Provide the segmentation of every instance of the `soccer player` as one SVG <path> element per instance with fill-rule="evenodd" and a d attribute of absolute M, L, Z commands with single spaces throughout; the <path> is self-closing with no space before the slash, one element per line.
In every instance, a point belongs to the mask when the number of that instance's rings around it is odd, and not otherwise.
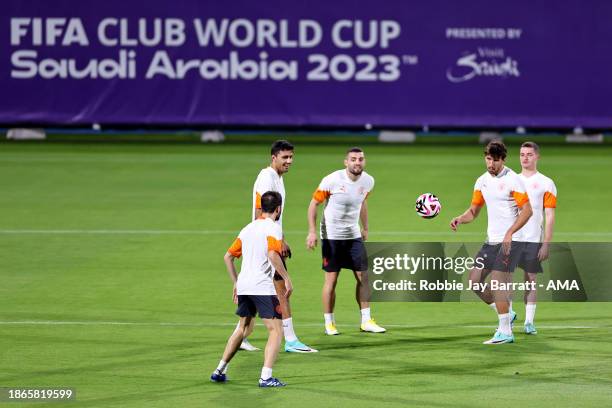
<path fill-rule="evenodd" d="M 293 290 L 291 281 L 281 259 L 282 243 L 282 228 L 275 222 L 281 214 L 282 198 L 279 192 L 265 192 L 261 198 L 262 216 L 243 228 L 223 258 L 233 284 L 233 300 L 238 306 L 236 313 L 240 318 L 239 327 L 230 337 L 218 367 L 211 375 L 211 382 L 226 382 L 228 365 L 239 348 L 247 328 L 257 312 L 270 333 L 265 349 L 264 362 L 259 382 L 259 387 L 281 387 L 286 385 L 272 375 L 272 369 L 281 345 L 282 329 L 279 301 L 277 295 L 288 299 Z M 283 291 L 277 291 L 273 282 L 273 277 L 276 272 L 283 277 Z M 240 274 L 236 274 L 234 259 L 243 257 Z"/>
<path fill-rule="evenodd" d="M 553 180 L 538 172 L 537 165 L 540 157 L 539 146 L 533 142 L 526 142 L 521 145 L 520 152 L 520 160 L 522 171 L 519 176 L 525 185 L 533 210 L 533 215 L 522 229 L 523 240 L 526 244 L 519 266 L 525 271 L 525 281 L 536 282 L 537 274 L 543 271 L 541 263 L 549 256 L 549 245 L 552 240 L 555 220 L 555 212 L 557 197 L 557 190 Z M 533 335 L 537 334 L 534 321 L 536 306 L 536 288 L 526 291 L 524 296 L 525 306 L 525 312 L 524 333 Z M 545 227 L 543 228 L 544 218 L 545 216 Z"/>
<path fill-rule="evenodd" d="M 479 214 L 482 206 L 486 204 L 488 217 L 487 240 L 476 256 L 484 261 L 484 268 L 475 268 L 470 271 L 470 283 L 475 282 L 482 283 L 490 273 L 491 279 L 503 284 L 511 282 L 512 274 L 521 256 L 522 246 L 520 230 L 532 215 L 532 209 L 524 186 L 519 176 L 505 165 L 507 150 L 504 144 L 498 140 L 493 140 L 486 147 L 484 152 L 487 171 L 476 180 L 470 207 L 461 215 L 452 219 L 450 224 L 451 230 L 456 231 L 459 225 L 472 222 Z M 492 291 L 489 284 L 486 291 L 475 290 L 475 293 L 498 313 L 499 324 L 494 336 L 483 344 L 497 344 L 512 343 L 514 339 L 511 324 L 516 315 L 510 310 L 510 291 L 503 289 Z"/>
<path fill-rule="evenodd" d="M 356 281 L 356 299 L 361 311 L 361 331 L 380 333 L 387 331 L 371 318 L 367 269 L 367 256 L 363 242 L 368 237 L 368 213 L 366 200 L 374 185 L 374 178 L 364 171 L 366 163 L 364 153 L 359 147 L 348 149 L 344 162 L 345 168 L 334 172 L 324 178 L 315 192 L 308 208 L 308 219 L 309 231 L 306 242 L 308 249 L 314 249 L 318 240 L 315 231 L 317 208 L 321 203 L 326 202 L 321 221 L 320 230 L 323 269 L 326 273 L 322 294 L 325 326 L 325 334 L 330 335 L 339 335 L 334 318 L 335 288 L 341 268 L 347 268 L 353 271 Z M 358 225 L 361 220 L 361 231 Z"/>
<path fill-rule="evenodd" d="M 270 166 L 261 170 L 255 182 L 253 189 L 253 206 L 252 219 L 254 220 L 260 217 L 262 213 L 261 206 L 261 196 L 268 191 L 275 191 L 280 193 L 283 202 L 282 209 L 284 209 L 286 198 L 283 175 L 288 172 L 293 161 L 294 153 L 294 146 L 286 140 L 278 140 L 273 143 L 271 147 L 271 161 Z M 295 333 L 293 325 L 291 309 L 289 299 L 279 296 L 282 315 L 282 320 L 286 352 L 308 353 L 317 352 L 318 350 L 311 348 L 300 341 Z M 291 256 L 290 249 L 283 236 L 281 243 L 281 256 L 285 265 L 286 258 Z M 281 292 L 284 288 L 284 283 L 281 276 L 277 274 L 274 278 L 275 287 Z M 245 338 L 241 345 L 241 349 L 252 351 L 258 350 Z M 246 335 L 248 337 L 252 333 L 254 325 L 254 319 L 247 330 Z M 283 211 L 276 222 L 282 229 L 282 221 Z"/>

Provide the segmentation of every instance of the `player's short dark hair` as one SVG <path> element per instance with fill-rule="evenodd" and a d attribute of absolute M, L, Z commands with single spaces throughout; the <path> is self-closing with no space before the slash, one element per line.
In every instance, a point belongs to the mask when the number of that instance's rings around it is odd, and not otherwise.
<path fill-rule="evenodd" d="M 363 153 L 363 150 L 361 148 L 357 147 L 352 147 L 347 150 L 346 155 L 347 155 L 354 152 L 355 153 Z"/>
<path fill-rule="evenodd" d="M 495 159 L 500 159 L 505 160 L 507 153 L 507 148 L 501 140 L 491 140 L 485 148 L 484 153 L 485 156 L 490 156 Z"/>
<path fill-rule="evenodd" d="M 535 152 L 535 153 L 539 154 L 539 150 L 540 150 L 539 146 L 534 142 L 530 141 L 525 141 L 527 142 L 522 143 L 521 148 L 532 148 Z"/>
<path fill-rule="evenodd" d="M 276 155 L 281 151 L 293 151 L 294 147 L 291 143 L 286 140 L 277 140 L 272 144 L 271 149 L 271 155 Z"/>
<path fill-rule="evenodd" d="M 280 193 L 275 191 L 267 191 L 262 195 L 261 200 L 261 208 L 263 213 L 273 213 L 278 207 L 282 205 L 282 197 Z"/>

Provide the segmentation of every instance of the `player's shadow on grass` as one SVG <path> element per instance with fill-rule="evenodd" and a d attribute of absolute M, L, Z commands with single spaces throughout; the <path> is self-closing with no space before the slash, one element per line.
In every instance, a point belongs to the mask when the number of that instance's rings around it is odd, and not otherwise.
<path fill-rule="evenodd" d="M 430 336 L 422 336 L 408 334 L 401 337 L 396 337 L 389 333 L 373 335 L 378 338 L 365 341 L 354 336 L 351 337 L 344 335 L 345 337 L 339 336 L 333 340 L 333 344 L 331 341 L 321 342 L 319 346 L 321 351 L 328 350 L 338 350 L 350 348 L 375 348 L 387 346 L 398 346 L 414 344 L 443 344 L 447 343 L 451 344 L 456 343 L 472 342 L 476 339 L 481 339 L 487 335 L 482 333 Z"/>

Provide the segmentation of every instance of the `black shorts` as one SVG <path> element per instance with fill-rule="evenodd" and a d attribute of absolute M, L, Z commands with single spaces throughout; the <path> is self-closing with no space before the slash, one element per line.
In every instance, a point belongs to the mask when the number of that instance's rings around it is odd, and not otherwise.
<path fill-rule="evenodd" d="M 505 272 L 514 272 L 514 270 L 517 266 L 521 256 L 524 242 L 512 241 L 510 253 L 506 256 L 502 250 L 502 244 L 484 244 L 476 256 L 476 258 L 484 258 L 484 269 Z"/>
<path fill-rule="evenodd" d="M 238 307 L 236 311 L 236 314 L 241 317 L 255 317 L 256 313 L 263 319 L 281 319 L 281 311 L 279 302 L 276 295 L 238 295 Z"/>
<path fill-rule="evenodd" d="M 322 239 L 322 269 L 328 272 L 338 272 L 343 268 L 349 269 L 355 271 L 367 271 L 368 266 L 367 261 L 367 256 L 364 244 L 361 238 L 356 239 L 340 240 L 334 240 Z"/>
<path fill-rule="evenodd" d="M 526 272 L 531 273 L 542 273 L 543 271 L 542 265 L 538 258 L 538 254 L 542 244 L 534 242 L 526 242 L 523 249 L 518 265 L 522 269 Z"/>
<path fill-rule="evenodd" d="M 276 281 L 282 281 L 284 280 L 282 276 L 279 274 L 275 272 L 274 277 L 273 279 Z M 281 255 L 281 258 L 283 265 L 285 268 L 285 270 L 287 270 L 286 259 L 286 257 L 282 257 Z"/>

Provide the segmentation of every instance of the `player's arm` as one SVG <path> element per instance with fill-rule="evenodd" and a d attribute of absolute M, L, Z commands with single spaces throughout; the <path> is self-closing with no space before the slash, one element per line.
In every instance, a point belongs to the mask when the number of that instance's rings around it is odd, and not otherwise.
<path fill-rule="evenodd" d="M 308 249 L 314 249 L 317 243 L 316 226 L 317 208 L 321 202 L 320 202 L 313 198 L 310 203 L 308 209 L 307 213 L 308 225 L 308 233 L 306 243 Z"/>
<path fill-rule="evenodd" d="M 538 260 L 542 261 L 548 258 L 549 252 L 549 246 L 552 241 L 553 237 L 553 233 L 555 221 L 555 208 L 545 208 L 545 219 L 544 240 L 538 254 Z"/>
<path fill-rule="evenodd" d="M 462 224 L 466 224 L 471 222 L 477 218 L 482 208 L 482 204 L 472 203 L 468 209 L 462 214 L 456 217 L 451 220 L 450 226 L 453 231 L 457 231 L 458 225 Z"/>
<path fill-rule="evenodd" d="M 510 237 L 524 226 L 532 215 L 533 213 L 531 205 L 529 201 L 526 201 L 522 206 L 520 210 L 519 214 L 517 218 L 510 228 L 506 231 L 506 237 Z"/>
<path fill-rule="evenodd" d="M 236 284 L 237 280 L 237 273 L 235 268 L 234 261 L 237 258 L 227 251 L 224 257 L 224 261 L 229 275 L 234 285 Z"/>
<path fill-rule="evenodd" d="M 367 199 L 362 202 L 360 213 L 360 220 L 362 228 L 361 229 L 361 233 L 363 241 L 367 240 L 368 236 L 368 214 Z"/>
<path fill-rule="evenodd" d="M 311 201 L 309 205 L 307 215 L 309 228 L 306 243 L 308 249 L 314 249 L 317 243 L 316 230 L 316 223 L 317 209 L 318 205 L 329 199 L 331 194 L 332 185 L 329 180 L 329 177 L 325 177 L 322 181 L 317 189 L 313 194 Z"/>
<path fill-rule="evenodd" d="M 528 200 L 521 203 L 519 203 L 520 207 L 520 211 L 518 217 L 512 225 L 507 231 L 505 235 L 502 243 L 504 252 L 506 255 L 509 254 L 511 249 L 512 235 L 522 228 L 527 222 L 533 213 L 531 205 Z"/>
<path fill-rule="evenodd" d="M 224 259 L 228 273 L 233 283 L 232 294 L 232 300 L 234 304 L 238 304 L 237 288 L 236 285 L 237 279 L 237 275 L 234 263 L 235 258 L 231 253 L 227 252 L 224 257 Z"/>
<path fill-rule="evenodd" d="M 233 300 L 236 305 L 238 300 L 236 287 L 237 279 L 237 273 L 235 267 L 234 260 L 240 257 L 242 252 L 242 246 L 240 238 L 236 238 L 232 245 L 228 250 L 224 256 L 224 260 L 226 267 L 228 273 L 233 283 Z"/>
<path fill-rule="evenodd" d="M 522 228 L 527 222 L 533 213 L 529 198 L 525 191 L 525 190 L 521 182 L 521 186 L 519 187 L 519 191 L 513 190 L 512 195 L 519 209 L 519 214 L 515 221 L 510 227 L 507 231 L 504 237 L 504 243 L 508 250 L 512 239 L 512 235 Z"/>
<path fill-rule="evenodd" d="M 485 201 L 482 193 L 480 189 L 480 179 L 476 182 L 472 196 L 471 204 L 469 208 L 462 214 L 457 217 L 453 218 L 450 223 L 450 227 L 453 231 L 457 231 L 458 225 L 462 224 L 466 224 L 471 222 L 478 217 L 481 209 L 485 204 Z"/>
<path fill-rule="evenodd" d="M 293 290 L 292 283 L 289 276 L 287 271 L 284 266 L 281 258 L 279 252 L 275 249 L 269 249 L 268 254 L 268 258 L 273 266 L 276 272 L 283 278 L 285 287 L 285 292 L 283 296 L 288 298 L 291 294 Z"/>

